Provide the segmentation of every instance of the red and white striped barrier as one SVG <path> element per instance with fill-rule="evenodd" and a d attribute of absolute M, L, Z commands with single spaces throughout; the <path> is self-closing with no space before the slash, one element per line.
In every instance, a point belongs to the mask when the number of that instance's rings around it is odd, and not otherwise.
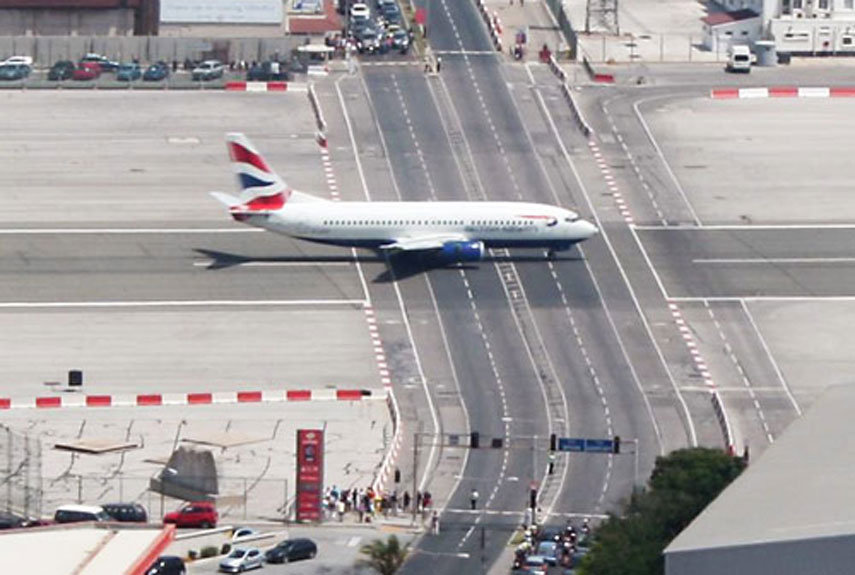
<path fill-rule="evenodd" d="M 784 86 L 776 86 L 774 87 L 730 88 L 722 88 L 712 89 L 710 95 L 711 99 L 751 99 L 774 98 L 812 98 L 855 97 L 855 87 L 806 87 Z"/>
<path fill-rule="evenodd" d="M 225 88 L 228 91 L 264 92 L 282 92 L 287 91 L 288 87 L 287 82 L 281 81 L 268 82 L 246 81 L 232 81 L 226 83 Z"/>
<path fill-rule="evenodd" d="M 197 392 L 174 394 L 100 395 L 83 395 L 73 394 L 44 396 L 26 399 L 6 398 L 0 397 L 0 410 L 34 408 L 38 409 L 120 407 L 135 407 L 228 404 L 248 403 L 293 402 L 318 401 L 354 401 L 386 399 L 388 392 L 384 389 L 306 389 L 218 392 Z"/>

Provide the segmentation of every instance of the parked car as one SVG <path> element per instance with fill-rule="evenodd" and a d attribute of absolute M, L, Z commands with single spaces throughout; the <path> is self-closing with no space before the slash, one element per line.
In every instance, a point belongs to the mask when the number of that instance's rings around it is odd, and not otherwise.
<path fill-rule="evenodd" d="M 219 563 L 219 571 L 229 573 L 238 573 L 255 568 L 259 568 L 263 566 L 263 556 L 261 552 L 258 548 L 236 548 Z"/>
<path fill-rule="evenodd" d="M 246 79 L 249 81 L 276 81 L 287 80 L 287 75 L 286 66 L 278 62 L 266 61 L 252 66 L 247 72 Z"/>
<path fill-rule="evenodd" d="M 59 81 L 69 79 L 71 78 L 75 67 L 74 63 L 68 60 L 63 60 L 55 63 L 49 70 L 47 78 L 52 81 Z"/>
<path fill-rule="evenodd" d="M 72 73 L 72 79 L 78 81 L 84 81 L 97 79 L 101 74 L 101 68 L 99 64 L 92 62 L 81 62 L 74 69 Z"/>
<path fill-rule="evenodd" d="M 144 574 L 146 575 L 186 575 L 186 568 L 183 559 L 177 556 L 159 556 Z"/>
<path fill-rule="evenodd" d="M 29 526 L 29 521 L 25 517 L 9 512 L 0 512 L 0 530 L 26 527 Z"/>
<path fill-rule="evenodd" d="M 162 61 L 151 65 L 146 69 L 143 75 L 143 81 L 160 81 L 169 77 L 170 71 L 169 65 Z"/>
<path fill-rule="evenodd" d="M 265 560 L 270 563 L 287 563 L 298 560 L 305 559 L 313 559 L 317 554 L 317 546 L 311 539 L 286 539 L 265 552 Z"/>
<path fill-rule="evenodd" d="M 17 80 L 22 80 L 29 76 L 31 70 L 30 66 L 23 64 L 4 64 L 0 66 L 0 80 L 8 81 Z"/>
<path fill-rule="evenodd" d="M 144 523 L 148 521 L 148 516 L 145 508 L 140 503 L 108 503 L 101 506 L 114 520 L 121 522 L 139 522 Z"/>
<path fill-rule="evenodd" d="M 12 56 L 0 62 L 0 66 L 9 65 L 24 65 L 32 67 L 33 63 L 33 58 L 29 56 L 22 56 L 18 55 L 16 56 Z"/>
<path fill-rule="evenodd" d="M 116 79 L 120 81 L 132 81 L 140 79 L 142 76 L 142 71 L 139 64 L 135 63 L 121 63 L 117 71 Z"/>
<path fill-rule="evenodd" d="M 111 521 L 112 519 L 101 506 L 95 505 L 85 505 L 71 504 L 61 506 L 55 511 L 54 520 L 57 523 L 67 523 L 93 521 L 98 522 L 107 521 Z"/>
<path fill-rule="evenodd" d="M 177 510 L 166 514 L 163 520 L 165 524 L 170 523 L 174 524 L 178 527 L 194 527 L 209 528 L 216 527 L 218 520 L 218 513 L 214 504 L 210 502 L 193 502 L 187 503 Z"/>
<path fill-rule="evenodd" d="M 111 60 L 104 56 L 96 53 L 87 53 L 80 61 L 80 63 L 95 63 L 99 65 L 102 72 L 109 72 L 116 71 L 120 64 L 116 61 Z"/>
<path fill-rule="evenodd" d="M 195 81 L 206 81 L 222 77 L 224 72 L 224 66 L 219 60 L 206 60 L 201 63 L 192 70 L 192 79 Z"/>
<path fill-rule="evenodd" d="M 231 537 L 231 541 L 236 541 L 248 537 L 259 535 L 260 533 L 259 531 L 253 528 L 247 527 L 241 527 L 234 530 Z"/>

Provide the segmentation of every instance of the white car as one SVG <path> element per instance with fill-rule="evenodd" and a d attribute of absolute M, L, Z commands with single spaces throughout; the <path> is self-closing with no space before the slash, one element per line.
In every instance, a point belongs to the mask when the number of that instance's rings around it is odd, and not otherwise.
<path fill-rule="evenodd" d="M 0 61 L 0 66 L 11 65 L 21 65 L 32 66 L 33 62 L 33 58 L 28 56 L 12 56 L 1 62 Z"/>
<path fill-rule="evenodd" d="M 219 571 L 229 573 L 239 573 L 251 569 L 263 567 L 263 555 L 258 548 L 236 548 L 225 558 L 219 563 Z"/>
<path fill-rule="evenodd" d="M 191 71 L 193 80 L 210 80 L 223 77 L 224 67 L 220 61 L 216 60 L 208 60 L 201 63 Z"/>
<path fill-rule="evenodd" d="M 260 534 L 258 530 L 248 527 L 242 527 L 235 529 L 230 540 L 235 541 L 240 540 L 244 538 L 256 536 Z"/>
<path fill-rule="evenodd" d="M 369 8 L 367 4 L 361 3 L 355 3 L 351 5 L 350 14 L 351 19 L 368 19 L 370 16 L 370 12 Z"/>

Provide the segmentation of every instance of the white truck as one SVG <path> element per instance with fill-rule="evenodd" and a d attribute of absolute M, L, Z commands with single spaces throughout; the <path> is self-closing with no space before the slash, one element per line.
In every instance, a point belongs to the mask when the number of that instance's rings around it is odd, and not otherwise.
<path fill-rule="evenodd" d="M 749 46 L 745 45 L 731 45 L 728 50 L 728 58 L 726 68 L 726 72 L 741 72 L 750 73 L 752 59 L 752 55 Z"/>

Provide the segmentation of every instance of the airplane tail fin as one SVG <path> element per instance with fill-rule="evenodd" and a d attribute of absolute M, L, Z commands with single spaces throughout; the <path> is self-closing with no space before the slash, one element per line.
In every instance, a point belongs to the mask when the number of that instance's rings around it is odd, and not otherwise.
<path fill-rule="evenodd" d="M 231 133 L 225 136 L 233 170 L 237 177 L 240 189 L 237 205 L 228 205 L 233 210 L 239 209 L 250 212 L 275 210 L 283 207 L 291 195 L 291 191 L 283 180 L 271 169 L 258 151 L 246 136 L 240 133 Z M 218 197 L 222 202 L 225 198 Z"/>
<path fill-rule="evenodd" d="M 243 133 L 229 133 L 225 137 L 233 169 L 238 179 L 240 191 L 236 198 L 225 194 L 216 194 L 217 199 L 224 203 L 234 212 L 255 213 L 275 211 L 281 209 L 289 201 L 297 202 L 306 201 L 323 201 L 318 198 L 292 190 L 268 164 L 260 153 Z"/>

